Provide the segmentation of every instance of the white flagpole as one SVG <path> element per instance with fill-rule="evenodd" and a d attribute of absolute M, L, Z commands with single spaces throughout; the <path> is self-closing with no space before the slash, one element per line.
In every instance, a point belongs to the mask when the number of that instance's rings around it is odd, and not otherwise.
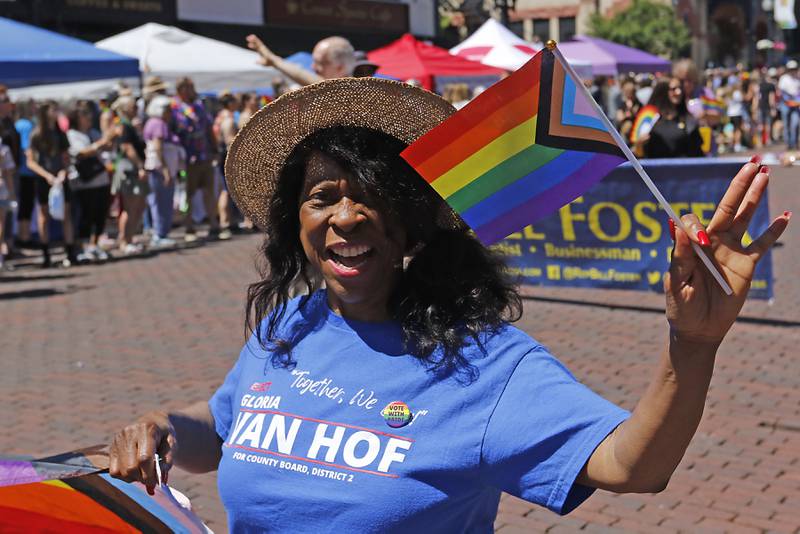
<path fill-rule="evenodd" d="M 546 46 L 552 52 L 576 85 L 583 93 L 610 134 L 650 191 L 655 196 L 659 203 L 676 225 L 688 234 L 688 230 L 639 162 L 622 137 L 599 106 L 574 70 L 558 49 L 555 41 L 549 40 Z M 724 278 L 702 248 L 695 241 L 690 241 L 695 252 L 705 265 L 727 295 L 732 295 L 732 290 Z"/>

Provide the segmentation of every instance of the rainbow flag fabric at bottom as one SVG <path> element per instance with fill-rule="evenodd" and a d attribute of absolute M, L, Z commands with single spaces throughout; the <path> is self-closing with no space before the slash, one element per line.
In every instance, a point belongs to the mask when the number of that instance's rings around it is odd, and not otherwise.
<path fill-rule="evenodd" d="M 482 93 L 466 106 L 405 149 L 401 155 L 448 203 L 474 231 L 483 244 L 489 245 L 552 213 L 579 196 L 626 159 L 585 95 L 575 84 L 556 55 L 545 48 L 514 73 Z"/>

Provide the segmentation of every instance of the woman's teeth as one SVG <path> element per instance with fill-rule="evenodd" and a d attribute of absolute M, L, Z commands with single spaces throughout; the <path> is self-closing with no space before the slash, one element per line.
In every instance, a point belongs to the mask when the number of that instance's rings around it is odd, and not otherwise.
<path fill-rule="evenodd" d="M 345 267 L 354 268 L 361 264 L 372 250 L 369 246 L 353 246 L 351 247 L 345 247 L 337 248 L 336 251 L 330 250 L 331 258 L 337 263 Z"/>
<path fill-rule="evenodd" d="M 363 246 L 344 247 L 336 250 L 335 254 L 339 256 L 346 257 L 353 257 L 361 255 L 369 251 L 370 247 L 361 245 Z"/>

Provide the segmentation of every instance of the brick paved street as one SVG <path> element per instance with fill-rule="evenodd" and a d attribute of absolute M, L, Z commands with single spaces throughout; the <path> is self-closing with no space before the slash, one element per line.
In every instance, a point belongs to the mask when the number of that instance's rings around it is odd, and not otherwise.
<path fill-rule="evenodd" d="M 6 431 L 0 435 L 0 452 L 41 455 L 107 441 L 112 432 L 142 413 L 155 408 L 175 408 L 209 397 L 234 361 L 243 340 L 243 305 L 245 285 L 254 280 L 254 257 L 260 238 L 252 236 L 104 265 L 42 271 L 28 268 L 0 275 L 0 354 L 0 418 Z M 772 306 L 756 301 L 745 306 L 745 319 L 736 325 L 721 350 L 703 421 L 687 455 L 666 491 L 658 495 L 613 495 L 599 491 L 571 516 L 564 518 L 505 495 L 496 525 L 500 533 L 549 531 L 554 532 L 799 532 L 800 482 L 800 283 L 797 279 L 800 248 L 800 171 L 776 168 L 770 193 L 772 214 L 793 208 L 796 218 L 774 255 L 777 298 Z M 522 328 L 550 347 L 582 381 L 611 400 L 631 410 L 644 389 L 666 335 L 662 296 L 634 292 L 528 288 Z M 216 532 L 225 532 L 224 513 L 217 499 L 214 474 L 198 476 L 175 471 L 169 481 L 192 498 L 196 511 Z"/>

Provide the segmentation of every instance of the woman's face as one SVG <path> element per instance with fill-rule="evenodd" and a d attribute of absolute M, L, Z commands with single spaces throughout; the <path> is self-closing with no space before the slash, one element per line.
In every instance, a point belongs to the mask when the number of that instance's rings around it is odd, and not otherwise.
<path fill-rule="evenodd" d="M 79 129 L 84 132 L 90 130 L 92 123 L 92 119 L 91 114 L 87 111 L 80 111 L 78 117 L 79 115 Z"/>
<path fill-rule="evenodd" d="M 58 111 L 55 106 L 48 106 L 47 111 L 46 110 L 48 120 L 50 124 L 48 125 L 53 128 L 57 124 L 58 118 Z"/>
<path fill-rule="evenodd" d="M 684 97 L 683 92 L 682 84 L 680 80 L 676 78 L 672 78 L 669 83 L 669 100 L 674 106 L 678 106 L 682 102 Z"/>
<path fill-rule="evenodd" d="M 381 208 L 375 198 L 368 192 L 360 190 L 345 171 L 335 161 L 315 151 L 308 160 L 299 206 L 300 240 L 309 262 L 322 273 L 327 287 L 329 304 L 336 313 L 351 319 L 371 321 L 388 319 L 387 304 L 401 270 L 406 241 L 404 228 Z"/>
<path fill-rule="evenodd" d="M 635 94 L 636 87 L 634 83 L 630 82 L 626 82 L 622 88 L 623 94 L 626 98 L 630 99 L 634 98 Z"/>

